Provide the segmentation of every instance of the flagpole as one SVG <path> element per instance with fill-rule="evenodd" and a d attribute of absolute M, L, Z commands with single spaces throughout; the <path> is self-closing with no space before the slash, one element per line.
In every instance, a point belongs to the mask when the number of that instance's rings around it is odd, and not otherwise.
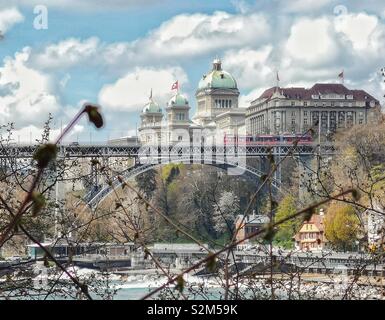
<path fill-rule="evenodd" d="M 344 84 L 344 70 L 342 70 L 342 72 L 337 76 L 341 79 L 341 83 Z"/>
<path fill-rule="evenodd" d="M 278 70 L 276 72 L 276 90 L 278 93 L 279 89 L 279 82 L 280 82 Z"/>

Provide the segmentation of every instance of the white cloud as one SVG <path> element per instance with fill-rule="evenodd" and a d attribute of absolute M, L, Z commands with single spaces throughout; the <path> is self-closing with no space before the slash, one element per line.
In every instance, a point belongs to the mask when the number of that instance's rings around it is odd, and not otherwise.
<path fill-rule="evenodd" d="M 44 130 L 43 128 L 33 125 L 29 125 L 12 131 L 12 141 L 18 143 L 34 143 L 37 141 L 41 141 Z M 80 125 L 75 125 L 74 127 L 68 134 L 63 141 L 71 141 L 71 137 L 72 137 L 84 131 L 84 127 Z M 60 134 L 62 129 L 59 128 L 50 128 L 49 140 L 54 141 Z"/>
<path fill-rule="evenodd" d="M 0 31 L 3 36 L 12 26 L 23 21 L 24 19 L 23 15 L 20 12 L 17 8 L 6 8 L 1 10 L 0 11 Z"/>
<path fill-rule="evenodd" d="M 13 138 L 14 140 L 29 143 L 32 136 L 32 141 L 40 139 L 43 131 L 42 127 L 51 114 L 54 118 L 50 125 L 51 129 L 51 138 L 54 138 L 60 131 L 60 126 L 59 119 L 63 126 L 78 112 L 79 108 L 62 105 L 58 96 L 55 91 L 57 87 L 55 84 L 55 80 L 52 76 L 30 66 L 29 61 L 31 54 L 31 48 L 25 47 L 21 52 L 17 52 L 13 58 L 9 57 L 4 60 L 4 64 L 0 68 L 0 115 L 2 124 L 13 122 L 16 128 Z M 83 132 L 83 126 L 77 124 L 69 134 L 69 136 Z M 69 75 L 65 75 L 61 82 L 64 86 L 69 77 Z"/>
<path fill-rule="evenodd" d="M 245 89 L 253 88 L 265 85 L 268 83 L 272 83 L 273 78 L 275 78 L 274 70 L 269 61 L 269 58 L 272 52 L 273 48 L 270 44 L 258 50 L 250 49 L 231 50 L 227 51 L 223 59 L 223 66 L 236 78 L 240 88 Z"/>
<path fill-rule="evenodd" d="M 35 143 L 37 140 L 41 142 L 44 129 L 40 128 L 34 125 L 29 125 L 19 129 L 13 130 L 12 133 L 12 141 L 18 143 Z M 54 130 L 50 130 L 50 140 L 54 140 L 52 138 L 56 136 L 60 133 L 60 129 L 52 129 Z"/>
<path fill-rule="evenodd" d="M 257 46 L 266 40 L 270 31 L 266 18 L 261 14 L 254 13 L 245 15 L 234 15 L 224 12 L 216 12 L 212 15 L 198 14 L 183 14 L 176 16 L 162 24 L 159 28 L 150 33 L 148 37 L 143 39 L 136 44 L 140 54 L 162 57 L 178 56 L 182 58 L 197 55 L 201 55 L 211 52 L 220 51 L 224 49 L 242 47 L 251 43 Z"/>
<path fill-rule="evenodd" d="M 352 44 L 355 50 L 363 50 L 367 51 L 368 47 L 371 43 L 373 34 L 375 30 L 378 25 L 378 18 L 372 15 L 368 15 L 364 13 L 357 14 L 352 14 L 342 15 L 335 19 L 335 28 L 337 32 L 343 33 Z"/>
<path fill-rule="evenodd" d="M 305 18 L 301 18 L 292 25 L 289 37 L 286 44 L 287 55 L 293 60 L 297 60 L 301 63 L 305 63 L 310 66 L 315 66 L 329 63 L 335 59 L 338 53 L 338 47 L 334 37 L 333 26 L 328 18 L 311 19 Z"/>
<path fill-rule="evenodd" d="M 64 69 L 79 65 L 90 61 L 94 61 L 96 53 L 97 53 L 101 42 L 96 37 L 92 37 L 85 40 L 83 40 L 76 38 L 70 38 L 55 44 L 48 45 L 42 52 L 32 55 L 30 63 L 36 67 L 43 69 Z"/>
<path fill-rule="evenodd" d="M 258 46 L 266 41 L 270 32 L 269 26 L 265 17 L 260 14 L 233 15 L 225 12 L 216 12 L 212 15 L 202 14 L 180 14 L 163 23 L 144 37 L 131 42 L 122 42 L 107 44 L 94 37 L 83 40 L 72 38 L 48 46 L 40 52 L 35 52 L 31 59 L 31 64 L 42 69 L 65 69 L 79 65 L 89 65 L 106 66 L 120 74 L 122 70 L 126 71 L 133 66 L 143 66 L 165 64 L 169 64 L 170 58 L 187 61 L 193 57 L 209 54 L 215 55 L 228 49 L 239 48 L 252 44 Z"/>
<path fill-rule="evenodd" d="M 106 85 L 102 88 L 99 94 L 99 103 L 103 106 L 105 110 L 109 109 L 115 111 L 135 111 L 139 112 L 147 102 L 146 97 L 148 97 L 152 87 L 153 91 L 153 98 L 162 106 L 171 96 L 171 86 L 177 79 L 182 85 L 187 83 L 187 77 L 184 71 L 178 67 L 170 67 L 161 69 L 137 68 L 116 81 L 115 83 Z"/>
<path fill-rule="evenodd" d="M 260 87 L 259 87 L 252 90 L 247 94 L 244 94 L 240 95 L 239 100 L 239 107 L 244 108 L 248 107 L 252 101 L 258 98 L 267 88 L 264 86 Z"/>
<path fill-rule="evenodd" d="M 7 58 L 4 63 L 3 67 L 0 68 L 0 88 L 7 88 L 0 97 L 0 112 L 3 122 L 8 122 L 16 121 L 20 125 L 28 124 L 45 121 L 41 118 L 48 115 L 48 113 L 56 113 L 59 109 L 59 105 L 57 97 L 52 93 L 51 82 L 49 76 L 37 70 L 27 67 L 27 63 L 30 55 L 30 49 L 26 48 L 22 52 L 16 53 L 14 58 Z"/>

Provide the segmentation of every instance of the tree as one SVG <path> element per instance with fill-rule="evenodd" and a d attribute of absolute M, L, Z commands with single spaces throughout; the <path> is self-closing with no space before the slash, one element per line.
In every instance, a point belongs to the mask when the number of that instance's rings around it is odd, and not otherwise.
<path fill-rule="evenodd" d="M 156 178 L 157 172 L 153 169 L 151 169 L 135 177 L 135 180 L 139 189 L 144 195 L 147 199 L 150 199 L 157 187 L 157 183 Z"/>
<path fill-rule="evenodd" d="M 347 204 L 341 203 L 332 203 L 327 210 L 327 214 L 325 218 L 325 234 L 330 243 L 338 249 L 343 249 L 345 250 L 353 248 L 355 240 L 357 240 L 357 236 L 359 229 L 360 225 L 359 220 L 357 216 L 353 207 Z"/>
<path fill-rule="evenodd" d="M 282 246 L 286 248 L 293 248 L 293 243 L 292 239 L 296 232 L 297 232 L 301 222 L 299 218 L 286 221 L 279 226 L 274 238 L 274 242 L 278 245 Z M 276 221 L 280 220 L 292 215 L 296 212 L 296 202 L 293 196 L 289 195 L 282 199 L 278 206 L 277 211 L 275 218 Z"/>
<path fill-rule="evenodd" d="M 214 204 L 214 208 L 213 217 L 214 227 L 216 231 L 222 233 L 228 230 L 233 230 L 233 225 L 235 218 L 239 212 L 240 207 L 239 203 L 239 199 L 233 192 L 229 192 L 225 191 L 221 196 L 218 203 Z"/>

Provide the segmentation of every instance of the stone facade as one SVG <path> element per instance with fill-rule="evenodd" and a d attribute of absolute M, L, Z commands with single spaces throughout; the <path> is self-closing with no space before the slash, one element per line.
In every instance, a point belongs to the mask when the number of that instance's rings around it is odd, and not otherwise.
<path fill-rule="evenodd" d="M 202 77 L 199 83 L 196 93 L 197 108 L 196 112 L 191 121 L 189 114 L 190 106 L 188 101 L 179 91 L 171 97 L 165 109 L 165 117 L 163 111 L 153 99 L 151 95 L 149 102 L 145 105 L 141 114 L 141 124 L 139 130 L 139 140 L 143 143 L 169 143 L 173 144 L 178 143 L 185 143 L 197 140 L 197 142 L 208 141 L 215 142 L 218 136 L 224 133 L 245 132 L 245 119 L 246 109 L 238 108 L 238 102 L 239 92 L 236 81 L 230 74 L 222 69 L 221 61 L 218 59 L 214 59 L 212 70 Z"/>
<path fill-rule="evenodd" d="M 252 101 L 246 112 L 246 130 L 248 134 L 269 134 L 302 133 L 314 126 L 323 134 L 333 133 L 340 129 L 344 129 L 356 125 L 375 121 L 378 119 L 379 101 L 364 91 L 362 90 L 351 90 L 340 84 L 315 84 L 312 88 L 308 89 L 302 88 L 286 88 L 274 87 L 267 90 L 257 99 Z"/>

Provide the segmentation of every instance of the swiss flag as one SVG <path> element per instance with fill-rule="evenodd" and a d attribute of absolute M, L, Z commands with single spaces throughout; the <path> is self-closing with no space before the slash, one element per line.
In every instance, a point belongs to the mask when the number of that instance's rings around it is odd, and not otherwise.
<path fill-rule="evenodd" d="M 172 86 L 171 90 L 175 90 L 174 89 L 178 90 L 179 89 L 179 85 L 177 80 Z"/>

